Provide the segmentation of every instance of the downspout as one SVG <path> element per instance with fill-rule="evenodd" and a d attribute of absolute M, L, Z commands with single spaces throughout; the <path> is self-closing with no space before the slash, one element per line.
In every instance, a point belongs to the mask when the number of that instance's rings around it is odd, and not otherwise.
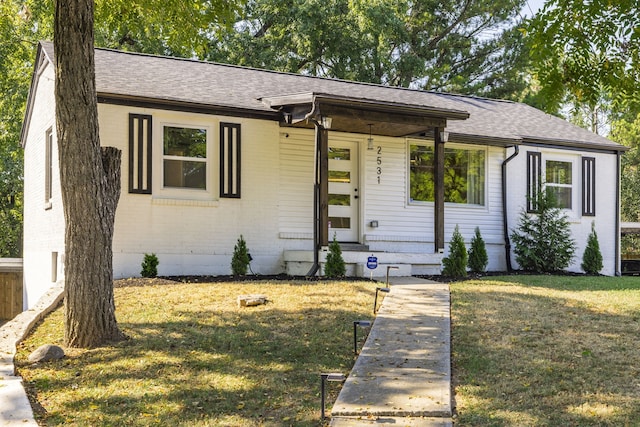
<path fill-rule="evenodd" d="M 507 164 L 519 154 L 519 145 L 514 145 L 515 152 L 502 162 L 502 198 L 503 218 L 504 236 L 507 272 L 512 272 L 513 269 L 511 263 L 511 245 L 509 235 L 507 205 Z"/>
<path fill-rule="evenodd" d="M 615 276 L 621 276 L 620 266 L 621 262 L 620 257 L 620 246 L 621 242 L 620 231 L 620 189 L 621 169 L 620 171 L 621 163 L 621 153 L 619 150 L 616 154 L 616 160 L 617 164 L 616 171 L 616 223 L 615 248 Z"/>
<path fill-rule="evenodd" d="M 305 119 L 311 121 L 314 125 L 315 132 L 314 153 L 314 182 L 313 219 L 314 223 L 313 230 L 313 250 L 314 256 L 313 263 L 307 275 L 308 276 L 315 276 L 320 268 L 319 257 L 320 246 L 319 237 L 320 218 L 319 207 L 319 172 L 319 162 L 320 130 L 322 126 L 315 117 L 317 105 L 314 98 L 311 111 L 305 116 Z"/>

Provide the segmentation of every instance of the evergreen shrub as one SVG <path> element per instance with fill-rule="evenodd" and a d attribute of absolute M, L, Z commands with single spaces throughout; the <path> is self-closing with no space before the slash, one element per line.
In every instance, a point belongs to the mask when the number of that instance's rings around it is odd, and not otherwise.
<path fill-rule="evenodd" d="M 463 237 L 459 231 L 458 225 L 456 224 L 449 247 L 449 256 L 442 259 L 442 262 L 444 267 L 442 273 L 444 276 L 455 277 L 467 277 L 467 268 L 468 256 Z"/>
<path fill-rule="evenodd" d="M 141 271 L 141 277 L 152 278 L 157 277 L 157 267 L 159 264 L 159 260 L 157 256 L 153 253 L 149 254 L 145 253 L 143 261 L 141 265 L 142 270 Z"/>
<path fill-rule="evenodd" d="M 324 268 L 324 276 L 331 278 L 338 278 L 346 276 L 346 268 L 339 243 L 337 242 L 335 234 L 333 240 L 329 245 L 329 251 L 326 258 L 326 262 Z"/>

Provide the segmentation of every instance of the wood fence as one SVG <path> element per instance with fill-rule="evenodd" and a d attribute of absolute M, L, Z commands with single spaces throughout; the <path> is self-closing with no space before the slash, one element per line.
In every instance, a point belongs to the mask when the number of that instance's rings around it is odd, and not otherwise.
<path fill-rule="evenodd" d="M 4 258 L 0 260 L 0 320 L 10 320 L 23 311 L 23 266 L 22 259 Z"/>

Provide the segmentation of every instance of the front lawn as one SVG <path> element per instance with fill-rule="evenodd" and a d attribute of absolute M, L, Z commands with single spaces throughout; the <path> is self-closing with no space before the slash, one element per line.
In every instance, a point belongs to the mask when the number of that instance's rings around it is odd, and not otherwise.
<path fill-rule="evenodd" d="M 635 426 L 640 424 L 640 277 L 509 276 L 452 283 L 452 356 L 454 384 L 458 411 L 456 426 Z"/>
<path fill-rule="evenodd" d="M 89 350 L 68 350 L 68 356 L 60 361 L 30 367 L 26 361 L 28 354 L 43 343 L 61 344 L 63 337 L 63 309 L 55 310 L 20 346 L 15 362 L 35 402 L 37 419 L 49 425 L 99 425 L 266 426 L 318 426 L 320 416 L 320 372 L 339 372 L 348 374 L 353 364 L 353 320 L 372 319 L 372 303 L 376 284 L 372 282 L 244 282 L 246 283 L 173 284 L 115 287 L 118 322 L 130 340 L 111 346 Z M 238 308 L 236 301 L 237 295 L 264 294 L 270 301 L 264 306 Z M 338 386 L 330 386 L 328 409 L 337 396 Z"/>

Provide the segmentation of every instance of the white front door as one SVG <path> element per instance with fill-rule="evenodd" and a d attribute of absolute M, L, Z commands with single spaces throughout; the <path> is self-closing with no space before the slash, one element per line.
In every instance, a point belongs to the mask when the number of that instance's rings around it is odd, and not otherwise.
<path fill-rule="evenodd" d="M 358 171 L 358 161 L 357 142 L 350 141 L 333 140 L 329 139 L 329 166 L 328 186 L 329 200 L 328 212 L 329 220 L 329 241 L 333 241 L 334 233 L 338 242 L 358 242 L 359 238 L 358 225 L 359 198 Z"/>

